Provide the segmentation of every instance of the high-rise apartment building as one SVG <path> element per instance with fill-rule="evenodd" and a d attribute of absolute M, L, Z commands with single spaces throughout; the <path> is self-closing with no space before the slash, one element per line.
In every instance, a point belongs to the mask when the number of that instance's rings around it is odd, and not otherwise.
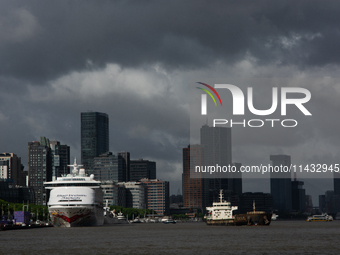
<path fill-rule="evenodd" d="M 44 182 L 51 181 L 52 179 L 51 155 L 51 151 L 50 147 L 49 140 L 44 137 L 41 137 L 40 141 L 28 142 L 28 165 L 29 187 L 31 187 L 34 192 L 35 197 L 35 201 L 31 201 L 38 205 L 46 205 L 49 199 L 49 195 L 48 191 L 44 187 Z"/>
<path fill-rule="evenodd" d="M 129 208 L 144 209 L 146 209 L 146 189 L 144 184 L 140 182 L 125 182 L 123 183 L 118 183 L 118 187 L 120 188 L 124 187 L 125 188 L 124 193 L 125 193 L 123 198 L 125 198 L 125 206 Z M 119 193 L 118 200 L 120 200 L 119 198 L 120 194 Z"/>
<path fill-rule="evenodd" d="M 82 112 L 81 115 L 81 162 L 87 173 L 92 174 L 93 172 L 93 168 L 94 158 L 100 155 L 109 151 L 109 119 L 107 113 L 93 112 Z"/>
<path fill-rule="evenodd" d="M 22 186 L 26 186 L 25 179 L 26 174 L 23 170 L 23 166 L 21 163 L 21 157 L 18 157 L 16 154 L 12 153 L 1 153 L 0 156 L 0 161 L 6 161 L 9 163 L 3 163 L 4 164 L 3 170 L 1 173 L 0 178 L 12 179 L 16 185 Z M 6 167 L 4 165 L 9 165 Z"/>
<path fill-rule="evenodd" d="M 51 141 L 50 142 L 51 152 L 52 168 L 52 172 L 54 176 L 59 177 L 62 175 L 69 174 L 69 170 L 68 165 L 70 165 L 70 147 L 66 145 L 61 145 L 59 141 L 53 140 Z"/>
<path fill-rule="evenodd" d="M 273 210 L 291 211 L 292 207 L 292 200 L 291 177 L 291 172 L 286 172 L 281 171 L 277 172 L 270 172 L 270 180 L 271 194 L 273 197 Z M 291 157 L 288 155 L 271 155 L 270 158 L 273 167 L 283 167 L 285 166 L 289 168 L 291 164 Z"/>
<path fill-rule="evenodd" d="M 157 214 L 163 215 L 167 215 L 169 212 L 169 182 L 167 181 L 161 181 L 156 179 L 152 180 L 146 179 L 141 179 L 140 181 L 146 188 L 146 195 L 147 193 L 146 203 L 147 209 L 153 210 L 157 212 Z"/>
<path fill-rule="evenodd" d="M 156 162 L 147 160 L 140 159 L 138 160 L 131 160 L 130 163 L 130 181 L 139 181 L 139 180 L 144 178 L 151 179 L 156 179 Z"/>
<path fill-rule="evenodd" d="M 101 184 L 101 186 L 103 190 L 103 200 L 104 204 L 108 203 L 108 206 L 115 205 L 119 205 L 118 196 L 119 187 L 118 186 L 114 181 L 102 181 Z"/>
<path fill-rule="evenodd" d="M 201 173 L 195 173 L 193 166 L 204 166 L 204 151 L 202 146 L 198 145 L 189 145 L 188 148 L 183 148 L 183 170 L 182 179 L 183 201 L 183 207 L 205 209 L 204 198 L 204 194 L 206 194 L 204 191 L 204 179 L 201 178 Z"/>
<path fill-rule="evenodd" d="M 1 160 L 0 163 L 0 179 L 9 179 L 9 161 L 7 160 Z"/>

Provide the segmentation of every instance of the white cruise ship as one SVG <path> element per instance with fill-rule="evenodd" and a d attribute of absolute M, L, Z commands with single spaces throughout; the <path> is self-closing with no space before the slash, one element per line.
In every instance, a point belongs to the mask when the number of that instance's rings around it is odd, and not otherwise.
<path fill-rule="evenodd" d="M 44 183 L 46 189 L 50 189 L 51 190 L 48 204 L 49 212 L 53 225 L 57 227 L 95 226 L 104 225 L 103 194 L 100 181 L 94 181 L 94 175 L 86 176 L 85 169 L 77 169 L 82 165 L 77 165 L 75 158 L 74 164 L 69 166 L 73 167 L 72 173 L 65 176 L 59 177 L 55 180 Z"/>

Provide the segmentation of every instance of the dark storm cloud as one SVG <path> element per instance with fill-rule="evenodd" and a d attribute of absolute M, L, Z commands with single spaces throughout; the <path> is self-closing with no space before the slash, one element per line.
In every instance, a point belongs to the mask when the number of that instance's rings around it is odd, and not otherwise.
<path fill-rule="evenodd" d="M 10 86 L 6 87 L 8 91 L 0 94 L 0 104 L 1 108 L 0 119 L 1 125 L 0 130 L 3 135 L 0 137 L 1 151 L 11 151 L 22 157 L 22 164 L 27 165 L 27 142 L 39 140 L 41 135 L 51 139 L 56 139 L 62 143 L 71 146 L 71 156 L 79 159 L 80 153 L 80 113 L 89 110 L 104 112 L 109 115 L 110 123 L 110 151 L 115 153 L 121 151 L 130 151 L 132 159 L 144 158 L 156 161 L 160 167 L 158 173 L 167 172 L 168 174 L 175 171 L 181 159 L 181 148 L 188 145 L 189 127 L 188 113 L 180 101 L 181 95 L 177 95 L 176 88 L 170 87 L 165 75 L 153 68 L 140 70 L 132 69 L 121 69 L 115 65 L 110 65 L 103 70 L 71 74 L 51 82 L 46 86 L 29 86 L 20 94 L 10 93 Z M 168 162 L 174 163 L 172 169 Z"/>
<path fill-rule="evenodd" d="M 324 156 L 330 151 L 334 152 L 332 158 L 338 158 L 337 151 L 339 121 L 335 118 L 330 126 L 326 112 L 335 116 L 340 109 L 337 100 L 339 92 L 336 77 L 340 56 L 338 48 L 340 37 L 338 26 L 340 19 L 340 2 L 334 1 L 37 1 L 0 1 L 0 110 L 1 151 L 14 152 L 23 158 L 23 163 L 27 165 L 27 141 L 38 140 L 41 135 L 70 145 L 72 156 L 80 157 L 80 113 L 89 110 L 107 112 L 110 118 L 110 150 L 114 152 L 123 150 L 130 151 L 132 158 L 142 158 L 156 160 L 158 168 L 158 176 L 176 182 L 181 178 L 182 150 L 189 142 L 189 118 L 188 87 L 197 81 L 216 83 L 230 83 L 245 87 L 253 86 L 261 97 L 257 106 L 264 109 L 271 104 L 261 91 L 268 92 L 269 85 L 237 82 L 239 77 L 282 77 L 291 82 L 277 86 L 293 86 L 310 88 L 312 96 L 309 108 L 313 114 L 312 120 L 301 120 L 300 128 L 290 131 L 261 129 L 253 132 L 240 130 L 233 131 L 233 159 L 250 164 L 267 162 L 271 153 L 299 154 L 308 161 L 315 153 L 313 139 L 317 140 L 320 161 L 332 160 Z M 300 117 L 292 112 L 291 117 Z M 300 77 L 302 81 L 298 83 L 296 77 Z"/>
<path fill-rule="evenodd" d="M 217 61 L 232 63 L 250 55 L 260 64 L 271 62 L 278 64 L 296 64 L 302 67 L 309 65 L 322 65 L 339 62 L 338 46 L 340 34 L 338 30 L 340 6 L 338 1 L 215 1 L 70 1 L 2 1 L 0 28 L 0 65 L 1 75 L 11 76 L 36 82 L 54 78 L 73 70 L 82 70 L 87 68 L 89 63 L 97 68 L 104 67 L 106 63 L 112 62 L 124 66 L 137 66 L 158 63 L 169 69 L 206 67 Z"/>

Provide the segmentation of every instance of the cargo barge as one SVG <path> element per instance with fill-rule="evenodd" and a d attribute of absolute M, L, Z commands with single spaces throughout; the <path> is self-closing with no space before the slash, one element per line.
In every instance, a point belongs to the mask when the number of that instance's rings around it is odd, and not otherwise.
<path fill-rule="evenodd" d="M 270 225 L 272 217 L 272 213 L 267 213 L 263 211 L 256 211 L 255 207 L 255 203 L 253 200 L 253 210 L 252 212 L 248 212 L 245 214 L 236 214 L 234 220 L 235 225 L 249 225 L 247 226 L 256 225 Z"/>

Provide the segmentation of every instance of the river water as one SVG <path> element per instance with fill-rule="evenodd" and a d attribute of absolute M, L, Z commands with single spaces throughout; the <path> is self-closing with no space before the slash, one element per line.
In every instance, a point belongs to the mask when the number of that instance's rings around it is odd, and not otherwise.
<path fill-rule="evenodd" d="M 208 226 L 204 223 L 179 223 L 175 224 L 149 223 L 119 225 L 95 227 L 65 228 L 47 228 L 4 231 L 0 232 L 0 254 L 340 254 L 340 221 L 326 222 L 284 221 L 273 221 L 270 226 Z"/>

